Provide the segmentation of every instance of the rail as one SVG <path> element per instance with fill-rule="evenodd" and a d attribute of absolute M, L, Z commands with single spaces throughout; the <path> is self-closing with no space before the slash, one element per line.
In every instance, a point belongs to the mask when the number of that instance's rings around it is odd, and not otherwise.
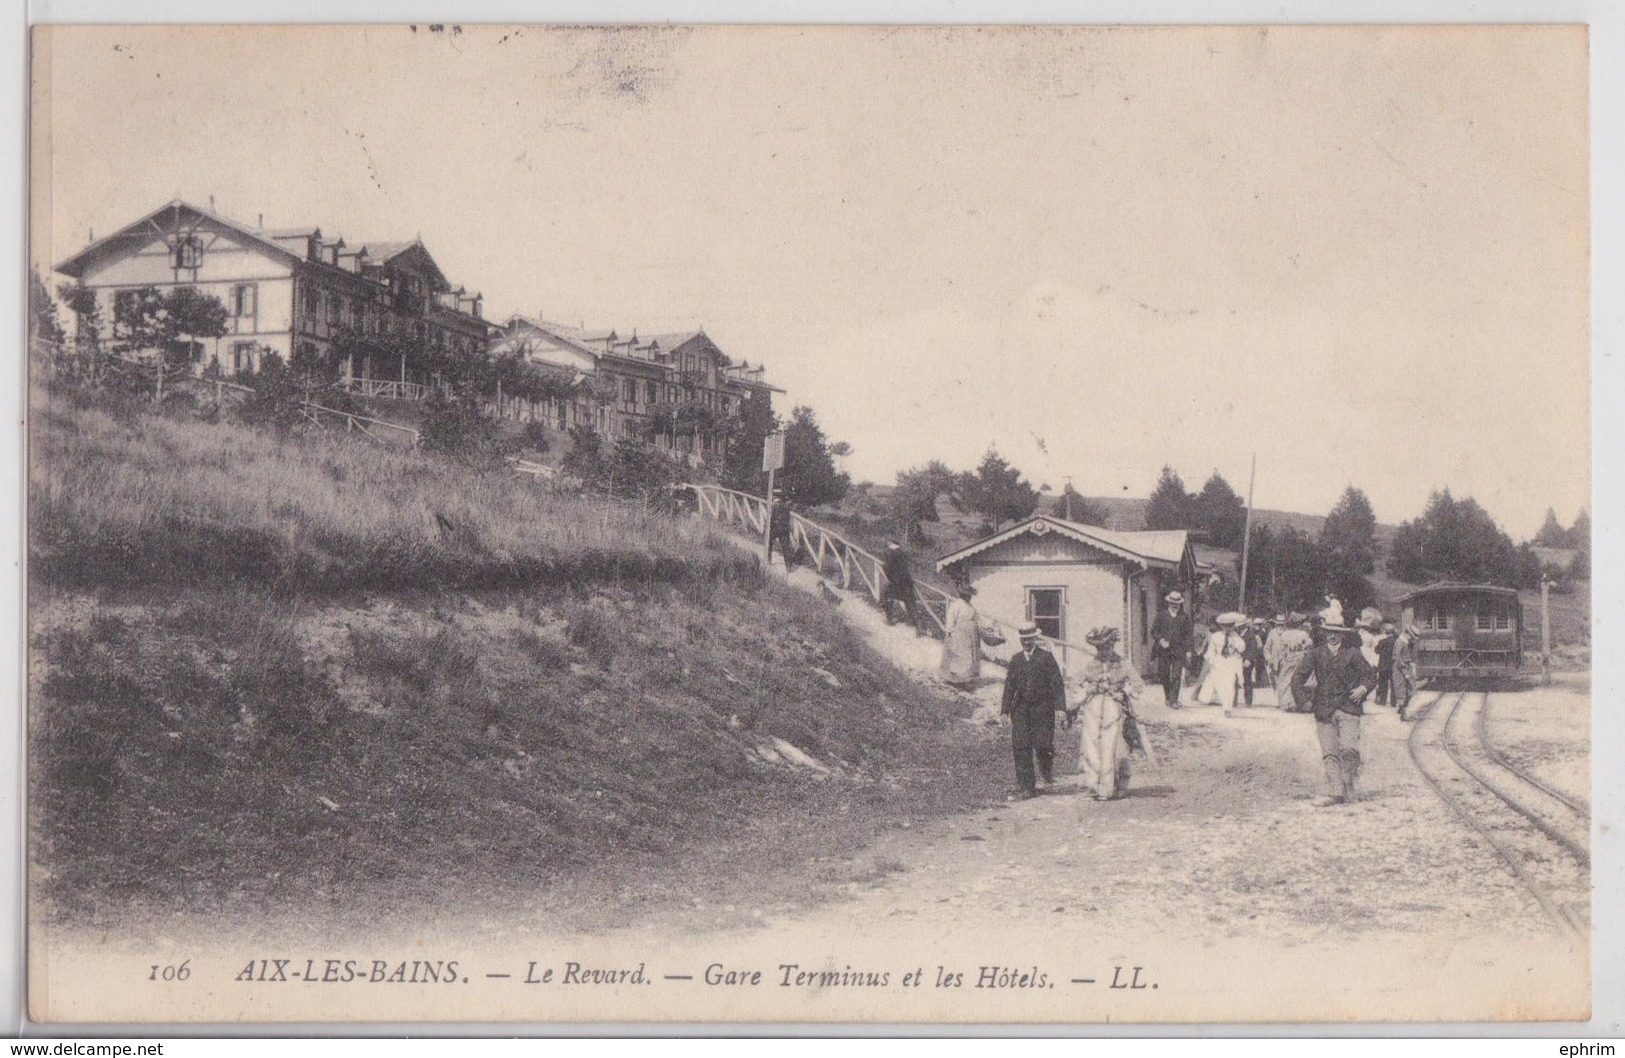
<path fill-rule="evenodd" d="M 405 435 L 411 447 L 418 447 L 421 433 L 415 429 L 306 401 L 301 406 L 301 412 L 306 419 L 318 425 L 323 425 L 321 415 L 337 417 L 345 423 L 346 433 L 358 432 L 372 439 L 383 441 L 384 437 L 373 430 L 386 430 Z"/>
<path fill-rule="evenodd" d="M 846 590 L 854 590 L 854 585 L 875 604 L 881 606 L 886 582 L 882 559 L 840 535 L 792 511 L 791 518 L 791 539 L 820 576 L 828 576 Z M 682 486 L 696 495 L 699 512 L 731 527 L 743 529 L 759 541 L 766 536 L 769 512 L 765 498 L 713 485 L 689 484 Z M 948 592 L 916 580 L 913 585 L 915 598 L 930 619 L 932 635 L 946 636 L 946 610 L 955 597 Z M 1056 653 L 1064 668 L 1072 651 L 1085 659 L 1094 657 L 1093 648 L 1043 635 L 1040 640 Z M 978 611 L 979 623 L 1004 631 L 1007 641 L 1016 642 L 1022 622 L 1009 621 Z"/>
<path fill-rule="evenodd" d="M 557 472 L 555 468 L 547 465 L 521 459 L 513 461 L 512 468 L 518 473 L 531 475 L 538 481 L 552 481 L 557 479 Z"/>
<path fill-rule="evenodd" d="M 400 380 L 389 380 L 366 378 L 345 378 L 337 384 L 343 391 L 367 398 L 419 401 L 427 400 L 433 391 L 433 387 L 427 385 Z"/>

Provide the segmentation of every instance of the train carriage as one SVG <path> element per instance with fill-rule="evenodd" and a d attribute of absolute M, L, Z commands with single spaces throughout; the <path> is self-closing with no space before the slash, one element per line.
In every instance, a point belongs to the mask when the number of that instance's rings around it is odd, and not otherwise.
<path fill-rule="evenodd" d="M 1423 677 L 1503 677 L 1516 675 L 1522 664 L 1524 624 L 1521 601 L 1515 589 L 1492 585 L 1443 583 L 1416 590 L 1399 601 L 1405 619 L 1414 623 L 1421 635 L 1418 650 L 1418 676 Z"/>

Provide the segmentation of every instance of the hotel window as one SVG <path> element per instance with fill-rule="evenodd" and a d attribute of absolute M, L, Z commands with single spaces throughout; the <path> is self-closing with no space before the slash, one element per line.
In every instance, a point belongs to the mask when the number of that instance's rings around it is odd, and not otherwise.
<path fill-rule="evenodd" d="M 197 236 L 184 236 L 175 244 L 174 253 L 174 267 L 180 269 L 196 269 L 200 266 L 203 249 L 202 242 Z"/>
<path fill-rule="evenodd" d="M 645 383 L 646 403 L 655 403 L 658 399 L 658 386 L 656 382 L 649 380 Z"/>
<path fill-rule="evenodd" d="M 631 379 L 624 379 L 622 386 L 622 394 L 625 402 L 635 404 L 637 400 L 637 390 L 636 381 Z"/>
<path fill-rule="evenodd" d="M 327 309 L 326 316 L 329 327 L 335 326 L 339 323 L 342 312 L 342 298 L 336 294 L 329 294 L 327 298 Z"/>
<path fill-rule="evenodd" d="M 252 372 L 254 368 L 254 355 L 255 345 L 251 342 L 240 342 L 232 344 L 232 360 L 234 373 Z"/>
<path fill-rule="evenodd" d="M 238 284 L 231 288 L 229 304 L 230 314 L 234 317 L 251 317 L 255 315 L 257 310 L 257 286 L 253 284 Z"/>

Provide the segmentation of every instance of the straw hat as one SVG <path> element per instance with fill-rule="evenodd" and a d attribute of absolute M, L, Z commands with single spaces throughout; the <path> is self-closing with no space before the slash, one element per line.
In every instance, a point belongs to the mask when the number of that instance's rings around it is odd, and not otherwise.
<path fill-rule="evenodd" d="M 1021 626 L 1018 632 L 1019 637 L 1024 641 L 1037 639 L 1041 633 L 1035 623 L 1027 622 Z"/>
<path fill-rule="evenodd" d="M 1177 591 L 1170 591 L 1165 597 L 1165 601 L 1170 603 L 1181 604 L 1185 601 L 1182 592 Z"/>
<path fill-rule="evenodd" d="M 1245 615 L 1232 611 L 1220 615 L 1215 619 L 1214 623 L 1220 626 L 1232 627 L 1239 623 L 1245 622 Z"/>

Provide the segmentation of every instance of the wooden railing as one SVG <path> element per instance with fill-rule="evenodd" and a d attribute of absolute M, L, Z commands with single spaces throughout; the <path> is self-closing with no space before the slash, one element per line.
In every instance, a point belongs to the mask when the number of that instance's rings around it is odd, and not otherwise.
<path fill-rule="evenodd" d="M 345 378 L 335 385 L 344 391 L 366 398 L 418 401 L 426 401 L 433 391 L 433 387 L 427 385 L 405 381 L 363 378 Z"/>
<path fill-rule="evenodd" d="M 344 421 L 346 433 L 358 432 L 374 440 L 385 441 L 388 437 L 376 431 L 393 431 L 396 438 L 406 440 L 411 447 L 416 448 L 420 440 L 420 432 L 415 429 L 306 401 L 301 406 L 301 412 L 306 419 L 318 425 L 324 425 L 323 415 Z"/>
<path fill-rule="evenodd" d="M 547 465 L 519 459 L 512 462 L 513 469 L 518 473 L 530 475 L 539 482 L 546 481 L 555 481 L 558 476 L 556 469 Z"/>
<path fill-rule="evenodd" d="M 827 576 L 846 590 L 858 589 L 878 606 L 887 580 L 880 558 L 832 531 L 792 511 L 791 518 L 791 541 L 800 548 L 803 556 L 821 576 Z M 700 513 L 746 533 L 758 541 L 765 540 L 769 511 L 766 499 L 714 485 L 689 484 L 682 487 L 694 492 Z M 917 606 L 929 616 L 932 635 L 946 635 L 946 610 L 955 597 L 943 589 L 915 580 L 913 586 Z M 1045 636 L 1040 639 L 1056 656 L 1066 670 L 1072 658 L 1087 659 L 1095 656 L 1091 647 Z M 978 610 L 978 619 L 982 627 L 999 632 L 1014 648 L 1023 621 L 1006 620 Z"/>

